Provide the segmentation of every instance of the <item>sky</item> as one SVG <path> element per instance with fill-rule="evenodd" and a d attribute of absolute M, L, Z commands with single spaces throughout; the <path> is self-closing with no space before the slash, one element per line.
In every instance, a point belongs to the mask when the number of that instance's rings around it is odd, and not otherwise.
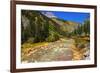
<path fill-rule="evenodd" d="M 52 11 L 42 11 L 46 13 L 46 12 L 51 15 L 48 16 L 52 15 L 50 16 L 54 16 L 61 19 L 66 20 L 77 22 L 77 23 L 81 23 L 81 25 L 84 21 L 85 20 L 89 18 L 90 18 L 90 13 L 76 12 L 66 12 Z"/>

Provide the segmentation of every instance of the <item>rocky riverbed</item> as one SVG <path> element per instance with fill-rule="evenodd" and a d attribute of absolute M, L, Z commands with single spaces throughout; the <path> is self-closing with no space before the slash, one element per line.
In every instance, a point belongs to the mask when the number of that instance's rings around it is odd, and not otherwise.
<path fill-rule="evenodd" d="M 78 60 L 82 60 L 89 59 L 89 48 L 88 50 L 89 46 L 87 42 L 84 47 L 80 48 L 81 47 L 76 47 L 75 44 L 75 40 L 74 39 L 70 39 L 62 38 L 64 39 L 61 38 L 60 40 L 53 42 L 51 42 L 46 45 L 39 46 L 31 48 L 29 48 L 27 52 L 22 52 L 22 57 L 21 55 L 22 59 L 22 62 L 28 62 L 26 63 L 35 62 L 44 62 L 59 61 L 63 61 Z"/>

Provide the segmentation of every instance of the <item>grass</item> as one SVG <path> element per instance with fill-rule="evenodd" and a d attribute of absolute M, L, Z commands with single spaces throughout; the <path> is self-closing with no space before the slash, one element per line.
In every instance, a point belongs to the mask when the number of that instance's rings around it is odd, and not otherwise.
<path fill-rule="evenodd" d="M 79 48 L 84 48 L 86 43 L 87 44 L 88 44 L 90 40 L 89 37 L 82 37 L 84 38 L 79 37 L 78 38 L 74 38 L 75 40 L 75 46 Z"/>
<path fill-rule="evenodd" d="M 27 43 L 27 42 L 21 45 L 21 50 L 23 53 L 29 51 L 27 50 L 34 49 L 36 47 L 45 46 L 49 44 L 49 42 L 44 42 L 32 43 Z M 81 37 L 77 38 L 74 38 L 76 47 L 81 44 L 83 45 L 87 43 L 88 42 L 85 38 L 87 37 L 82 38 Z"/>
<path fill-rule="evenodd" d="M 48 42 L 41 42 L 37 43 L 25 43 L 21 45 L 21 48 L 22 52 L 25 52 L 35 47 L 44 46 L 48 45 Z"/>

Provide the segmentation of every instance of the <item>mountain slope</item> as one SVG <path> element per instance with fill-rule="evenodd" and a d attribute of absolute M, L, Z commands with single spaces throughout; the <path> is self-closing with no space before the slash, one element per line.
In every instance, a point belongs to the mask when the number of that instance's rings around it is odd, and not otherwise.
<path fill-rule="evenodd" d="M 74 22 L 68 21 L 67 21 L 60 19 L 56 17 L 52 14 L 52 16 L 49 15 L 48 17 L 47 14 L 43 14 L 42 12 L 36 11 L 26 10 L 22 10 L 21 15 L 22 15 L 21 18 L 21 29 L 22 27 L 21 32 L 22 32 L 21 37 L 22 43 L 27 42 L 39 42 L 48 41 L 50 42 L 58 40 L 61 36 L 65 36 L 65 38 L 68 34 L 69 33 L 73 32 L 73 31 L 80 25 Z M 49 12 L 48 14 L 50 14 Z"/>
<path fill-rule="evenodd" d="M 42 14 L 41 12 L 37 11 L 22 10 L 22 11 L 21 15 L 22 13 L 21 20 L 21 25 L 22 31 L 21 29 L 22 35 L 21 34 L 22 39 L 21 37 L 22 43 L 23 43 L 29 40 L 29 42 L 32 41 L 30 42 L 35 42 L 50 41 L 54 41 L 58 39 L 59 39 L 59 33 L 58 32 L 59 28 L 58 24 L 57 24 L 49 18 Z"/>
<path fill-rule="evenodd" d="M 74 31 L 74 30 L 78 28 L 79 24 L 75 22 L 62 20 L 62 19 L 55 18 L 51 19 L 56 22 L 56 23 L 60 25 L 60 29 L 65 32 L 70 33 Z"/>

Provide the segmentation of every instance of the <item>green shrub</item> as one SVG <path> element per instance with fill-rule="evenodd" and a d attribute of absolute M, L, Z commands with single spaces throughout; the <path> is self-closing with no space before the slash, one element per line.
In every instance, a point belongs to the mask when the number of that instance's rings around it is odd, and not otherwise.
<path fill-rule="evenodd" d="M 53 32 L 48 36 L 50 37 L 46 38 L 46 41 L 49 42 L 53 42 L 58 40 L 59 38 L 59 34 L 54 32 Z"/>
<path fill-rule="evenodd" d="M 27 43 L 34 43 L 34 37 L 30 37 L 29 39 L 28 37 Z"/>

